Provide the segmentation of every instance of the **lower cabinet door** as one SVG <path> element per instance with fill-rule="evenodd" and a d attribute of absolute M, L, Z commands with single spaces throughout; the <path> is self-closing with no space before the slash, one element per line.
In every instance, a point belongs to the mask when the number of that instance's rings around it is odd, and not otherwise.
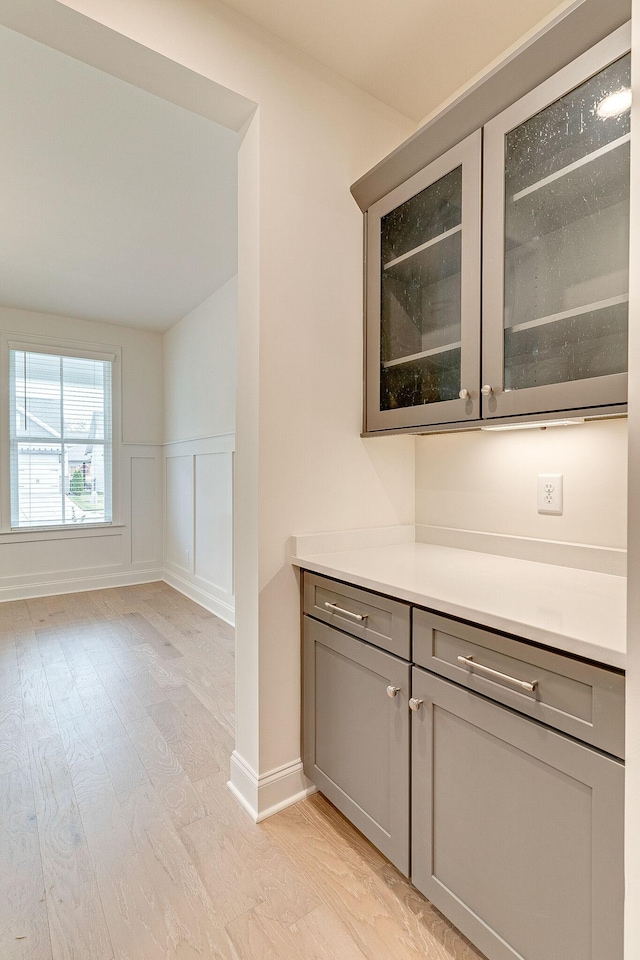
<path fill-rule="evenodd" d="M 623 953 L 623 764 L 417 667 L 413 669 L 412 698 L 423 701 L 412 715 L 412 883 L 492 960 L 621 960 Z"/>
<path fill-rule="evenodd" d="M 329 800 L 405 874 L 409 875 L 409 782 L 410 736 L 409 702 L 410 665 L 401 659 L 305 616 L 304 621 L 304 766 L 306 774 Z"/>

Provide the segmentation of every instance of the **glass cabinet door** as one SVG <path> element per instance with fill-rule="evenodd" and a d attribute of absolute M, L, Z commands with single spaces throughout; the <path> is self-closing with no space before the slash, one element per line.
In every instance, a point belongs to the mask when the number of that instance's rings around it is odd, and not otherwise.
<path fill-rule="evenodd" d="M 630 107 L 631 101 L 629 36 L 627 28 L 621 29 L 489 123 L 485 129 L 485 181 L 484 290 L 483 417 L 603 406 L 626 401 L 629 250 Z"/>
<path fill-rule="evenodd" d="M 480 169 L 481 135 L 476 133 L 372 206 L 368 212 L 367 279 L 367 358 L 366 431 L 371 431 L 477 419 L 479 415 L 480 205 Z"/>

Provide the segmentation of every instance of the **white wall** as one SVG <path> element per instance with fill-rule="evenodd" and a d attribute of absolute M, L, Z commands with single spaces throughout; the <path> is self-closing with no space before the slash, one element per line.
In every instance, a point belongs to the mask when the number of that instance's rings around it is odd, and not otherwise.
<path fill-rule="evenodd" d="M 239 292 L 239 393 L 237 447 L 237 582 L 238 712 L 235 781 L 245 800 L 260 810 L 278 796 L 278 780 L 283 800 L 304 785 L 300 772 L 300 651 L 298 583 L 286 555 L 286 541 L 294 532 L 410 522 L 414 505 L 414 442 L 410 437 L 368 442 L 360 439 L 362 346 L 362 218 L 348 191 L 350 184 L 416 128 L 413 124 L 212 0 L 205 5 L 194 0 L 167 0 L 151 6 L 142 0 L 68 0 L 76 9 L 259 104 L 240 150 Z"/>
<path fill-rule="evenodd" d="M 234 623 L 233 547 L 233 485 L 237 364 L 237 280 L 235 276 L 164 334 L 164 401 L 165 577 L 169 582 L 229 622 Z"/>
<path fill-rule="evenodd" d="M 161 474 L 162 454 L 162 337 L 157 334 L 116 325 L 91 322 L 0 307 L 0 332 L 75 341 L 89 345 L 109 344 L 121 348 L 121 442 L 119 452 L 119 514 L 114 517 L 114 525 L 103 529 L 72 529 L 40 533 L 27 531 L 0 533 L 0 600 L 112 586 L 158 579 L 162 576 Z M 7 389 L 8 379 L 6 370 L 0 381 Z M 8 475 L 8 465 L 2 462 L 3 477 Z"/>
<path fill-rule="evenodd" d="M 480 432 L 419 437 L 416 441 L 416 523 L 478 531 L 618 548 L 626 548 L 627 500 L 627 420 L 614 420 L 587 423 L 573 426 L 503 432 Z M 562 516 L 540 515 L 537 511 L 537 477 L 538 473 L 561 473 L 564 479 L 564 511 Z"/>

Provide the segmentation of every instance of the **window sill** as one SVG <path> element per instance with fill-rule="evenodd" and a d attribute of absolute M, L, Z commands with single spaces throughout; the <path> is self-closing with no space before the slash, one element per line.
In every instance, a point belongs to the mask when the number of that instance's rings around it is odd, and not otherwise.
<path fill-rule="evenodd" d="M 13 529 L 0 533 L 0 544 L 14 542 L 30 542 L 72 539 L 120 535 L 125 528 L 125 524 L 102 524 L 86 525 L 69 527 L 68 526 Z"/>

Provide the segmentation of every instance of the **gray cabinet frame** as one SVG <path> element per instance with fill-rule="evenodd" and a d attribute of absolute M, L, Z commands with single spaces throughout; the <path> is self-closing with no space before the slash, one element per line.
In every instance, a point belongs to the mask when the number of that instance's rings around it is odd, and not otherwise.
<path fill-rule="evenodd" d="M 365 426 L 366 432 L 458 421 L 476 421 L 480 415 L 479 375 L 480 367 L 480 250 L 481 228 L 481 131 L 476 131 L 369 208 L 367 215 L 367 245 L 365 351 Z M 470 400 L 455 399 L 390 410 L 380 410 L 380 318 L 381 314 L 380 229 L 382 217 L 462 164 L 462 251 L 461 284 L 461 387 L 470 391 Z"/>
<path fill-rule="evenodd" d="M 629 51 L 631 40 L 631 24 L 626 24 L 487 123 L 484 129 L 483 241 L 483 296 L 482 383 L 492 386 L 493 394 L 482 402 L 482 417 L 488 419 L 517 415 L 557 411 L 561 412 L 627 403 L 627 374 L 623 373 L 584 380 L 504 391 L 504 228 L 505 206 L 504 183 L 505 143 L 506 134 Z"/>
<path fill-rule="evenodd" d="M 412 718 L 412 883 L 492 960 L 604 960 L 621 960 L 623 953 L 623 817 L 624 771 L 621 763 L 419 668 L 413 668 L 412 695 L 424 701 Z M 488 804 L 485 789 L 495 771 L 504 776 L 506 767 L 510 774 L 531 773 L 531 793 L 524 787 L 508 790 L 508 781 Z M 574 864 L 563 848 L 563 827 L 552 818 L 541 823 L 537 812 L 539 799 L 545 810 L 553 809 L 571 826 L 569 850 L 579 851 L 582 865 Z M 460 764 L 463 759 L 466 790 L 454 785 L 443 764 Z M 460 756 L 443 755 L 437 731 L 445 731 L 443 743 L 458 748 Z M 569 889 L 580 886 L 580 894 L 568 901 L 557 877 L 565 878 Z M 545 796 L 537 798 L 537 772 L 545 770 Z M 482 801 L 474 796 L 474 783 L 483 782 Z M 551 949 L 546 924 L 554 931 Z M 566 805 L 567 798 L 575 799 L 575 807 Z M 582 945 L 570 937 L 577 931 Z M 515 810 L 513 798 L 523 802 Z M 464 750 L 465 738 L 472 748 Z"/>

